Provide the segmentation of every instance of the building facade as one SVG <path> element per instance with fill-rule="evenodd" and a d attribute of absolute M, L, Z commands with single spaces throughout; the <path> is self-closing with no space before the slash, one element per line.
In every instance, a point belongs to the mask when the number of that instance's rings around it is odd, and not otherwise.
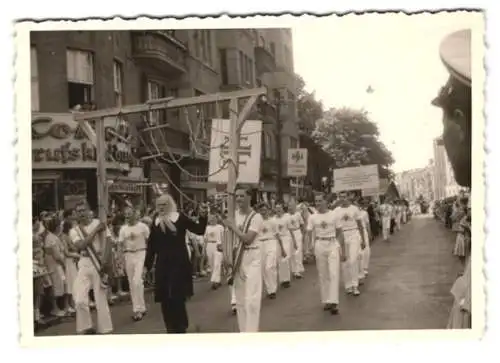
<path fill-rule="evenodd" d="M 457 195 L 463 189 L 457 183 L 455 179 L 451 164 L 447 156 L 443 142 L 441 138 L 436 138 L 433 143 L 434 151 L 434 179 L 435 177 L 434 191 L 435 199 L 441 199 Z"/>
<path fill-rule="evenodd" d="M 72 200 L 85 195 L 93 208 L 97 207 L 97 187 L 95 151 L 72 120 L 72 110 L 76 108 L 101 109 L 140 103 L 164 97 L 189 97 L 221 91 L 267 86 L 276 111 L 252 116 L 271 119 L 265 123 L 262 139 L 261 186 L 263 191 L 275 193 L 277 184 L 277 146 L 281 143 L 283 188 L 286 193 L 290 190 L 285 168 L 288 147 L 298 147 L 292 38 L 290 29 L 252 29 L 196 30 L 183 29 L 175 30 L 31 32 L 31 92 L 33 148 L 33 199 L 37 201 L 35 208 L 69 208 Z M 154 140 L 142 140 L 139 154 L 148 155 L 159 153 L 165 156 L 141 162 L 119 140 L 108 137 L 108 147 L 115 161 L 109 163 L 107 171 L 109 190 L 118 199 L 126 197 L 146 201 L 151 201 L 151 189 L 145 186 L 149 183 L 167 184 L 174 197 L 183 204 L 190 199 L 197 201 L 203 200 L 213 187 L 207 181 L 211 118 L 228 118 L 227 106 L 215 104 L 148 113 L 126 117 L 130 122 L 142 117 L 150 125 L 168 124 L 162 130 L 151 134 Z M 121 119 L 108 119 L 107 127 L 119 130 L 124 124 Z M 282 127 L 276 128 L 278 118 Z"/>
<path fill-rule="evenodd" d="M 406 171 L 396 174 L 395 181 L 399 188 L 402 197 L 403 197 L 410 201 L 414 201 L 421 197 L 423 197 L 426 201 L 430 201 L 434 200 L 434 165 L 433 160 L 429 160 L 429 165 L 423 168 L 419 168 Z"/>

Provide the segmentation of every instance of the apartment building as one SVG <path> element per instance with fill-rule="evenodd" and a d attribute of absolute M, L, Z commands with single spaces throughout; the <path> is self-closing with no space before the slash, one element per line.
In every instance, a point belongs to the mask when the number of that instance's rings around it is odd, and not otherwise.
<path fill-rule="evenodd" d="M 31 38 L 32 125 L 36 137 L 33 141 L 33 191 L 40 204 L 53 208 L 65 207 L 77 196 L 86 195 L 93 207 L 97 206 L 96 193 L 97 189 L 95 151 L 78 133 L 69 111 L 78 105 L 93 109 L 100 109 L 143 102 L 164 97 L 185 97 L 266 85 L 276 98 L 269 97 L 279 106 L 279 114 L 271 114 L 272 122 L 266 123 L 263 135 L 263 189 L 272 192 L 276 191 L 277 134 L 281 135 L 282 175 L 286 176 L 286 149 L 298 146 L 291 32 L 287 29 L 226 29 L 222 30 L 180 29 L 173 30 L 33 32 Z M 122 155 L 122 164 L 130 163 L 131 171 L 126 177 L 119 166 L 109 164 L 108 173 L 111 194 L 148 200 L 148 189 L 140 186 L 146 181 L 174 185 L 169 189 L 182 204 L 188 199 L 203 200 L 212 186 L 207 183 L 210 122 L 214 117 L 228 117 L 227 109 L 222 105 L 206 105 L 201 107 L 152 112 L 145 115 L 151 124 L 168 124 L 163 132 L 155 133 L 155 142 L 166 157 L 157 161 L 148 161 L 135 166 L 132 154 Z M 70 158 L 56 156 L 76 149 L 82 150 Z M 278 133 L 275 124 L 278 115 L 282 121 L 282 131 Z M 118 140 L 110 140 L 110 148 L 119 148 Z M 69 130 L 63 138 L 56 130 Z M 289 183 L 285 178 L 284 191 L 289 190 Z M 124 126 L 117 118 L 116 124 L 108 127 Z M 144 154 L 152 151 L 147 149 L 142 147 Z M 270 117 L 260 114 L 255 117 Z"/>
<path fill-rule="evenodd" d="M 435 168 L 433 160 L 429 160 L 429 164 L 423 168 L 418 168 L 409 170 L 396 174 L 395 181 L 399 188 L 401 195 L 408 200 L 414 201 L 421 196 L 427 201 L 431 201 L 434 200 L 434 170 Z"/>
<path fill-rule="evenodd" d="M 434 158 L 435 162 L 434 167 L 434 176 L 435 180 L 434 189 L 434 194 L 436 199 L 441 199 L 457 195 L 462 189 L 455 180 L 453 171 L 444 146 L 442 138 L 436 138 L 433 143 L 434 151 Z"/>

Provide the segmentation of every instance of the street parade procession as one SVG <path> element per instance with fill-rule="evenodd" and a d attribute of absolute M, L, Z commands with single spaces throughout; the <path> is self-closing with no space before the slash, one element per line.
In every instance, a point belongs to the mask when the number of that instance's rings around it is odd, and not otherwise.
<path fill-rule="evenodd" d="M 83 157 L 83 162 L 93 162 L 94 173 L 75 174 L 87 183 L 84 192 L 73 184 L 74 194 L 57 191 L 52 204 L 46 188 L 33 189 L 33 317 L 35 336 L 104 334 L 238 332 L 391 329 L 467 329 L 471 327 L 471 130 L 470 30 L 461 30 L 444 37 L 438 53 L 450 78 L 434 100 L 428 99 L 429 106 L 442 110 L 444 130 L 436 147 L 446 156 L 458 187 L 448 194 L 438 195 L 416 176 L 412 185 L 420 185 L 420 192 L 405 189 L 404 177 L 390 172 L 391 156 L 381 161 L 370 159 L 370 150 L 380 144 L 376 134 L 366 136 L 372 124 L 366 113 L 356 114 L 348 125 L 349 111 L 332 109 L 311 121 L 314 137 L 284 145 L 266 135 L 287 116 L 279 106 L 289 99 L 272 93 L 267 86 L 184 96 L 166 94 L 165 87 L 145 103 L 98 108 L 86 103 L 72 104 L 69 122 L 87 149 L 60 145 L 61 158 Z M 66 132 L 43 122 L 62 120 L 62 115 L 33 114 L 32 129 L 38 143 L 53 134 Z M 139 168 L 143 179 L 136 185 L 137 195 L 119 190 L 119 184 Z M 172 130 L 175 117 L 184 127 L 191 146 L 185 157 L 180 155 L 180 136 Z M 51 150 L 33 146 L 34 162 L 59 162 Z M 197 194 L 186 187 L 192 174 L 211 188 L 212 193 Z M 423 317 L 424 296 L 443 296 L 433 314 Z M 203 152 L 208 173 L 195 173 L 186 160 L 194 159 Z M 278 147 L 277 168 L 269 161 L 274 154 L 269 145 Z M 329 124 L 325 121 L 327 112 L 343 120 Z M 418 257 L 432 253 L 436 255 L 417 266 Z M 64 184 L 70 174 L 64 171 L 56 183 Z M 355 136 L 367 146 L 353 148 Z M 175 35 L 158 33 L 154 36 L 166 39 Z M 264 174 L 273 172 L 274 176 L 269 183 Z M 319 165 L 322 156 L 330 161 Z M 382 144 L 378 156 L 386 152 Z M 370 86 L 365 93 L 377 92 Z"/>

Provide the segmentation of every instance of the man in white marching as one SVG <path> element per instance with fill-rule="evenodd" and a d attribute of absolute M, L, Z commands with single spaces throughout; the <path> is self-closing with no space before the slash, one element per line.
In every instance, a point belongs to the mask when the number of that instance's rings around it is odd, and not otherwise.
<path fill-rule="evenodd" d="M 361 261 L 359 270 L 360 272 L 359 276 L 361 280 L 368 276 L 369 264 L 371 252 L 370 244 L 371 238 L 371 229 L 368 212 L 367 211 L 368 205 L 366 202 L 361 205 L 360 212 L 362 216 L 364 232 L 366 244 L 366 247 L 362 250 L 361 255 Z"/>
<path fill-rule="evenodd" d="M 393 208 L 391 204 L 384 198 L 381 205 L 380 204 L 379 211 L 381 220 L 382 228 L 382 234 L 384 242 L 389 240 L 391 223 L 391 219 L 393 212 Z"/>
<path fill-rule="evenodd" d="M 74 283 L 74 287 L 73 296 L 75 304 L 76 316 L 76 330 L 78 334 L 108 334 L 112 332 L 113 328 L 107 297 L 107 291 L 108 287 L 104 285 L 99 272 L 99 258 L 101 258 L 106 247 L 104 244 L 112 245 L 111 233 L 104 223 L 91 217 L 90 209 L 87 202 L 83 200 L 76 205 L 75 210 L 79 222 L 70 230 L 69 235 L 75 247 L 80 251 L 81 257 L 78 263 L 78 271 Z M 94 292 L 94 298 L 96 303 L 97 315 L 97 329 L 93 328 L 92 318 L 90 313 L 89 304 L 89 292 L 92 288 Z M 102 242 L 97 234 L 105 230 L 106 232 L 106 240 Z"/>
<path fill-rule="evenodd" d="M 222 259 L 223 259 L 221 250 L 224 236 L 224 227 L 220 224 L 217 223 L 217 219 L 215 215 L 211 214 L 208 219 L 208 224 L 205 231 L 204 240 L 206 248 L 205 248 L 208 261 L 208 266 L 211 273 L 210 281 L 214 290 L 221 286 L 221 273 Z"/>
<path fill-rule="evenodd" d="M 238 323 L 240 332 L 258 332 L 259 328 L 262 290 L 262 256 L 261 247 L 257 240 L 258 235 L 262 229 L 263 220 L 261 215 L 252 210 L 251 205 L 251 189 L 239 186 L 236 190 L 235 194 L 237 209 L 235 213 L 235 224 L 226 219 L 222 222 L 231 232 L 235 233 L 244 247 L 241 265 L 235 276 L 234 283 L 234 291 Z"/>
<path fill-rule="evenodd" d="M 324 310 L 329 311 L 333 314 L 339 314 L 339 292 L 340 270 L 340 261 L 344 259 L 345 253 L 343 233 L 333 211 L 328 210 L 325 195 L 323 193 L 315 195 L 315 201 L 317 212 L 309 216 L 307 223 L 307 237 L 314 245 L 315 254 L 319 280 L 321 301 L 324 305 Z"/>
<path fill-rule="evenodd" d="M 305 228 L 305 223 L 301 213 L 297 209 L 296 201 L 293 199 L 291 199 L 288 205 L 289 220 L 289 224 L 288 228 L 292 233 L 294 237 L 297 248 L 296 252 L 291 256 L 291 268 L 293 276 L 298 279 L 302 278 L 302 274 L 304 273 L 303 258 L 303 231 Z"/>
<path fill-rule="evenodd" d="M 277 228 L 279 241 L 283 247 L 286 257 L 278 259 L 278 276 L 281 287 L 286 288 L 290 288 L 291 278 L 291 268 L 290 261 L 297 248 L 296 244 L 289 229 L 289 225 L 290 215 L 284 211 L 284 207 L 282 202 L 277 202 L 275 206 L 276 214 L 274 218 Z"/>
<path fill-rule="evenodd" d="M 363 223 L 363 217 L 358 207 L 352 204 L 345 191 L 338 194 L 339 204 L 334 210 L 333 213 L 343 231 L 345 242 L 345 249 L 347 254 L 345 262 L 343 264 L 343 273 L 345 289 L 347 293 L 356 296 L 360 295 L 359 286 L 359 274 L 360 258 L 362 250 L 365 249 L 366 245 Z"/>
<path fill-rule="evenodd" d="M 142 320 L 146 312 L 146 308 L 144 296 L 144 283 L 143 278 L 144 266 L 147 242 L 150 233 L 150 229 L 145 223 L 138 221 L 138 211 L 131 206 L 127 206 L 124 212 L 126 220 L 126 224 L 121 227 L 119 232 L 118 241 L 122 246 L 124 252 L 125 268 L 130 290 L 133 314 L 132 319 L 136 321 Z"/>
<path fill-rule="evenodd" d="M 262 229 L 257 238 L 259 243 L 261 244 L 263 262 L 263 281 L 265 290 L 269 299 L 276 299 L 278 273 L 277 266 L 278 260 L 278 256 L 284 257 L 284 250 L 277 238 L 278 230 L 274 218 L 270 218 L 270 212 L 268 207 L 265 203 L 261 203 L 257 208 L 263 219 Z"/>

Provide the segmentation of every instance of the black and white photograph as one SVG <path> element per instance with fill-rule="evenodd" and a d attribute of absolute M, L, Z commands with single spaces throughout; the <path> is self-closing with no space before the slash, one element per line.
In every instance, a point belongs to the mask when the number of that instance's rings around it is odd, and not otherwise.
<path fill-rule="evenodd" d="M 18 116 L 18 141 L 24 153 L 18 157 L 19 211 L 20 319 L 25 342 L 64 336 L 237 333 L 435 331 L 477 338 L 484 328 L 483 244 L 484 194 L 484 99 L 484 13 L 458 10 L 432 13 L 372 13 L 322 17 L 260 17 L 168 20 L 142 18 L 135 20 L 18 22 L 17 27 L 17 86 L 26 90 Z"/>

